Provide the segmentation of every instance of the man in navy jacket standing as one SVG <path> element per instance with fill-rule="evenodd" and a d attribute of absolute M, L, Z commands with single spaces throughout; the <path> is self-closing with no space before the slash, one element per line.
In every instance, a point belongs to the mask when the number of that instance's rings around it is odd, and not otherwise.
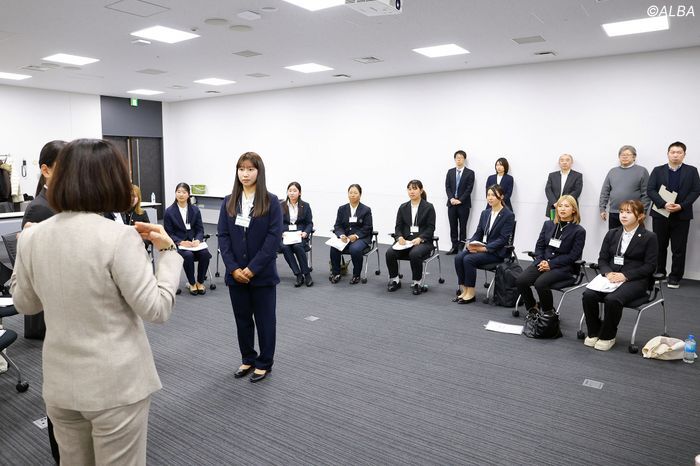
<path fill-rule="evenodd" d="M 473 189 L 475 176 L 473 171 L 465 167 L 466 157 L 466 153 L 462 150 L 457 150 L 454 155 L 456 167 L 448 170 L 446 177 L 445 185 L 447 197 L 448 217 L 450 225 L 450 233 L 452 246 L 447 254 L 455 254 L 460 250 L 460 246 L 466 239 L 466 231 L 471 205 L 471 194 Z"/>
<path fill-rule="evenodd" d="M 693 217 L 693 204 L 700 195 L 700 179 L 697 168 L 683 163 L 686 152 L 686 144 L 676 141 L 669 146 L 667 154 L 669 163 L 654 168 L 650 176 L 647 193 L 656 208 L 651 211 L 653 232 L 656 233 L 659 247 L 657 272 L 666 274 L 667 252 L 670 239 L 672 258 L 672 264 L 667 284 L 668 288 L 679 288 L 679 283 L 683 276 L 684 272 L 686 251 L 690 221 Z M 677 194 L 674 202 L 668 202 L 662 198 L 659 192 L 662 186 L 668 191 Z M 659 213 L 656 209 L 663 210 Z"/>

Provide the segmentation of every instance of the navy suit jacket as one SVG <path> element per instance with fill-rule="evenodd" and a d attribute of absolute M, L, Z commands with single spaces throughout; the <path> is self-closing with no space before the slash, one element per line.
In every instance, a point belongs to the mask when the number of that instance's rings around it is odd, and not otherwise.
<path fill-rule="evenodd" d="M 515 222 L 515 215 L 506 207 L 500 210 L 487 236 L 486 247 L 488 252 L 503 258 L 508 257 L 509 252 L 506 248 L 509 242 L 510 237 L 513 233 Z M 469 241 L 478 241 L 483 242 L 483 237 L 488 228 L 491 214 L 491 208 L 489 207 L 482 211 L 476 232 Z"/>
<path fill-rule="evenodd" d="M 55 213 L 49 205 L 46 195 L 46 187 L 44 187 L 26 209 L 23 216 L 22 223 L 22 228 L 27 222 L 38 223 L 52 217 Z"/>
<path fill-rule="evenodd" d="M 416 215 L 415 224 L 419 229 L 418 233 L 411 233 L 410 229 L 412 225 L 411 202 L 409 201 L 401 205 L 398 210 L 395 227 L 395 239 L 402 237 L 406 240 L 412 240 L 418 237 L 422 239 L 424 243 L 432 243 L 435 228 L 436 218 L 435 210 L 433 205 L 421 198 Z"/>
<path fill-rule="evenodd" d="M 338 238 L 343 235 L 348 236 L 355 234 L 362 240 L 369 244 L 371 242 L 371 238 L 373 227 L 372 213 L 369 207 L 361 203 L 358 204 L 355 214 L 357 218 L 357 222 L 350 223 L 351 208 L 349 203 L 339 207 L 338 209 L 333 231 Z"/>
<path fill-rule="evenodd" d="M 274 195 L 268 192 L 270 206 L 267 214 L 259 217 L 251 217 L 249 227 L 245 228 L 235 224 L 236 218 L 229 216 L 226 208 L 230 195 L 225 197 L 221 207 L 217 230 L 221 255 L 226 268 L 225 281 L 227 286 L 272 286 L 279 283 L 279 278 L 276 266 L 276 258 L 282 235 L 282 212 L 279 199 Z M 232 271 L 248 267 L 254 275 L 247 285 L 236 282 L 232 276 Z"/>
<path fill-rule="evenodd" d="M 204 229 L 200 210 L 196 206 L 189 204 L 187 216 L 190 223 L 191 229 L 187 231 L 178 207 L 176 202 L 167 208 L 164 214 L 163 225 L 166 232 L 177 245 L 182 241 L 191 241 L 195 240 L 204 241 Z"/>
<path fill-rule="evenodd" d="M 471 208 L 471 194 L 473 189 L 475 177 L 474 171 L 464 167 L 460 179 L 459 186 L 455 188 L 456 180 L 456 167 L 448 170 L 446 177 L 445 185 L 447 197 L 447 207 L 453 207 L 449 200 L 455 197 L 460 201 L 462 206 Z M 455 189 L 457 190 L 457 196 L 455 196 Z"/>
<path fill-rule="evenodd" d="M 506 207 L 512 212 L 511 197 L 513 190 L 514 184 L 514 180 L 512 176 L 508 174 L 504 174 L 501 180 L 500 186 L 504 189 L 504 198 L 503 202 Z M 486 185 L 486 190 L 488 190 L 488 187 L 492 185 L 497 184 L 497 174 L 493 174 L 488 177 Z"/>
<path fill-rule="evenodd" d="M 620 272 L 624 274 L 628 281 L 642 280 L 651 281 L 657 266 L 658 244 L 656 236 L 653 232 L 647 230 L 640 224 L 624 254 L 624 265 L 614 265 L 614 259 L 622 233 L 624 227 L 618 227 L 608 231 L 604 238 L 599 254 L 598 263 L 602 275 L 612 272 Z"/>
<path fill-rule="evenodd" d="M 581 259 L 586 237 L 586 231 L 581 225 L 571 223 L 567 225 L 559 232 L 561 243 L 559 248 L 555 248 L 549 245 L 550 239 L 553 238 L 557 229 L 557 224 L 550 220 L 544 221 L 544 223 L 536 244 L 534 262 L 535 266 L 544 260 L 548 261 L 551 270 L 560 269 L 574 273 L 574 264 L 577 260 Z"/>
<path fill-rule="evenodd" d="M 312 234 L 313 228 L 312 212 L 309 203 L 299 200 L 297 204 L 298 210 L 295 224 L 297 227 L 297 231 L 306 232 L 308 236 Z M 283 215 L 283 231 L 289 231 L 290 217 L 286 200 L 282 200 L 280 203 Z"/>
<path fill-rule="evenodd" d="M 700 179 L 697 168 L 693 166 L 683 164 L 681 170 L 679 187 L 675 203 L 680 204 L 682 208 L 680 212 L 671 213 L 669 218 L 676 218 L 682 220 L 688 220 L 693 219 L 693 204 L 700 195 Z M 659 194 L 659 190 L 662 184 L 668 188 L 668 165 L 666 164 L 654 168 L 649 178 L 647 189 L 647 194 L 654 204 L 659 208 L 663 208 L 666 203 Z M 651 209 L 651 216 L 658 218 L 667 218 Z"/>
<path fill-rule="evenodd" d="M 545 193 L 548 201 L 548 205 L 544 216 L 549 217 L 550 211 L 561 195 L 572 195 L 577 201 L 582 192 L 583 186 L 583 176 L 581 173 L 574 170 L 570 170 L 565 183 L 563 191 L 561 185 L 561 172 L 559 171 L 551 172 L 548 177 L 545 189 Z"/>

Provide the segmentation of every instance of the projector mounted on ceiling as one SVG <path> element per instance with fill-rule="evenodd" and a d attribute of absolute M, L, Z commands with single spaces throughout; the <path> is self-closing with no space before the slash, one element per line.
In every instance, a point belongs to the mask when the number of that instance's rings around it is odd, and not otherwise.
<path fill-rule="evenodd" d="M 346 0 L 345 5 L 367 16 L 379 16 L 400 14 L 402 10 L 402 0 Z"/>

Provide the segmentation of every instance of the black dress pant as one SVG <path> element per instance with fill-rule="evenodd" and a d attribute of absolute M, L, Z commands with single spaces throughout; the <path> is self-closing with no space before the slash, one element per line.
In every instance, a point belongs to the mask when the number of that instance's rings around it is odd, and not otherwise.
<path fill-rule="evenodd" d="M 679 281 L 683 278 L 685 265 L 686 250 L 690 224 L 690 220 L 683 220 L 674 218 L 673 214 L 668 218 L 660 218 L 652 217 L 652 223 L 653 231 L 657 235 L 658 247 L 658 259 L 657 272 L 666 275 L 667 253 L 670 240 L 672 258 L 671 271 L 667 278 L 672 281 Z"/>
<path fill-rule="evenodd" d="M 587 289 L 582 296 L 582 301 L 588 333 L 588 337 L 597 337 L 603 340 L 610 340 L 616 337 L 618 325 L 621 319 L 624 305 L 645 295 L 648 290 L 648 280 L 636 280 L 624 283 L 614 291 L 610 293 L 605 293 Z M 600 320 L 599 303 L 604 303 L 604 318 Z"/>
<path fill-rule="evenodd" d="M 532 264 L 523 271 L 518 277 L 516 281 L 516 285 L 527 310 L 534 308 L 536 304 L 531 288 L 533 285 L 537 291 L 540 303 L 540 309 L 544 311 L 554 310 L 551 285 L 571 279 L 573 275 L 568 270 L 556 269 L 544 272 L 539 271 L 536 264 Z"/>
<path fill-rule="evenodd" d="M 199 263 L 197 270 L 197 275 L 196 282 L 200 284 L 204 282 L 208 268 L 209 262 L 212 256 L 208 249 L 203 249 L 199 251 L 190 251 L 178 249 L 178 253 L 183 257 L 183 268 L 184 268 L 188 283 L 191 285 L 195 285 L 195 262 Z"/>
<path fill-rule="evenodd" d="M 608 217 L 609 230 L 611 230 L 618 227 L 622 225 L 619 219 L 619 213 L 615 213 L 609 212 Z"/>
<path fill-rule="evenodd" d="M 452 205 L 448 206 L 448 216 L 450 227 L 450 235 L 452 248 L 460 249 L 460 245 L 463 245 L 466 240 L 466 233 L 468 220 L 470 212 L 470 208 L 461 204 L 457 205 Z"/>
<path fill-rule="evenodd" d="M 429 256 L 433 248 L 432 243 L 421 243 L 410 248 L 398 251 L 390 247 L 386 252 L 385 258 L 390 278 L 397 277 L 399 272 L 398 260 L 409 260 L 412 272 L 412 278 L 415 282 L 421 280 L 422 274 L 423 261 Z"/>
<path fill-rule="evenodd" d="M 238 341 L 243 365 L 253 365 L 256 369 L 268 370 L 273 366 L 276 341 L 276 285 L 255 287 L 247 285 L 233 285 L 228 287 L 236 323 Z M 255 352 L 254 344 L 256 328 L 259 343 L 260 353 Z"/>
<path fill-rule="evenodd" d="M 308 275 L 310 271 L 307 258 L 306 249 L 308 242 L 304 240 L 302 242 L 290 245 L 281 245 L 281 250 L 286 261 L 295 275 L 303 274 L 304 275 Z"/>

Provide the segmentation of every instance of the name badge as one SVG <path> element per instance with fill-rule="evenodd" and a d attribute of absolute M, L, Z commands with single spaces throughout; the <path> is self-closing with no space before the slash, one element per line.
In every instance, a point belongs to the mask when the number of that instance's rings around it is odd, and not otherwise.
<path fill-rule="evenodd" d="M 410 233 L 418 233 L 419 231 L 419 227 L 417 226 L 411 226 L 410 229 Z"/>
<path fill-rule="evenodd" d="M 624 265 L 624 257 L 622 256 L 614 256 L 614 264 L 616 265 L 620 265 L 620 266 Z"/>
<path fill-rule="evenodd" d="M 549 246 L 556 248 L 559 248 L 561 245 L 561 239 L 551 238 L 549 242 Z"/>
<path fill-rule="evenodd" d="M 247 228 L 249 227 L 251 221 L 251 217 L 245 217 L 241 215 L 237 215 L 235 223 L 235 225 Z"/>
<path fill-rule="evenodd" d="M 487 243 L 487 236 L 485 235 L 483 235 L 482 240 L 483 243 Z"/>
<path fill-rule="evenodd" d="M 295 224 L 289 224 L 288 229 L 290 231 L 296 231 L 297 229 L 297 225 Z"/>
<path fill-rule="evenodd" d="M 349 223 L 357 223 L 357 218 L 356 216 L 353 216 L 349 217 Z"/>

